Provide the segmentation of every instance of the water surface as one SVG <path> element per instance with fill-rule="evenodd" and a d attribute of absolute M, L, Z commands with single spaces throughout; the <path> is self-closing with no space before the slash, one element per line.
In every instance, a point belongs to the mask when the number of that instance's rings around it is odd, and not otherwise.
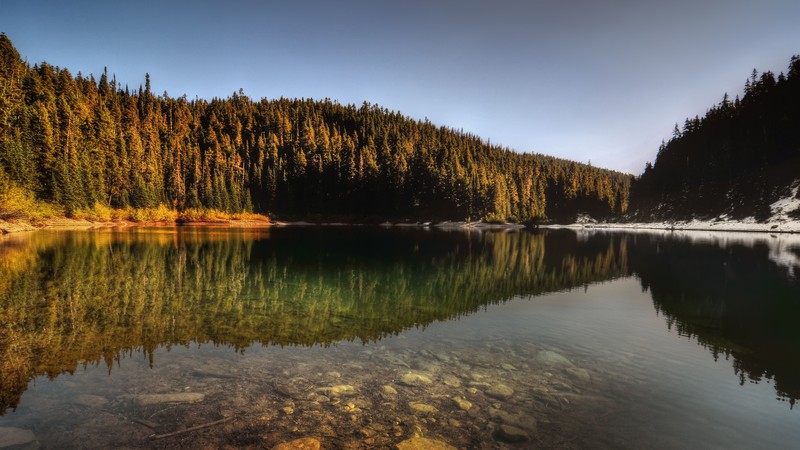
<path fill-rule="evenodd" d="M 52 448 L 101 447 L 267 447 L 301 437 L 315 437 L 327 448 L 388 447 L 418 434 L 461 448 L 527 448 L 536 446 L 578 448 L 793 447 L 800 437 L 795 401 L 800 395 L 800 284 L 794 274 L 800 267 L 799 240 L 758 234 L 576 232 L 567 230 L 480 232 L 354 228 L 301 228 L 238 230 L 181 227 L 177 228 L 59 232 L 43 231 L 0 239 L 0 418 L 2 430 L 29 430 L 36 439 L 25 445 Z M 150 437 L 228 418 L 228 422 L 158 440 Z"/>

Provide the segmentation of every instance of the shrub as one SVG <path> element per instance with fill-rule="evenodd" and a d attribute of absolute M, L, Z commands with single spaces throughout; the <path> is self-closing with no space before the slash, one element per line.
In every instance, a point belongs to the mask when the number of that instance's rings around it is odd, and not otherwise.
<path fill-rule="evenodd" d="M 80 208 L 73 211 L 71 215 L 75 219 L 92 221 L 107 222 L 112 221 L 115 210 L 96 201 L 92 208 Z"/>
<path fill-rule="evenodd" d="M 32 192 L 17 185 L 9 179 L 4 173 L 0 171 L 0 220 L 26 219 L 33 221 L 37 221 L 65 214 L 62 209 L 51 204 L 37 199 Z"/>

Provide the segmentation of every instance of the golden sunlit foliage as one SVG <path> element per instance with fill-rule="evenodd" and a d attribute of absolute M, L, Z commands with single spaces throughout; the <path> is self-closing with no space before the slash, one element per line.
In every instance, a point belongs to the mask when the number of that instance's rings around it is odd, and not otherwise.
<path fill-rule="evenodd" d="M 25 189 L 21 188 L 7 177 L 0 167 L 0 220 L 8 220 L 19 219 L 36 221 L 58 216 L 63 215 L 63 209 L 49 203 L 36 199 L 33 193 Z"/>
<path fill-rule="evenodd" d="M 98 80 L 43 63 L 32 67 L 24 63 L 6 35 L 0 37 L 0 163 L 20 188 L 34 193 L 36 197 L 64 207 L 68 215 L 105 221 L 109 206 L 116 209 L 137 208 L 131 220 L 145 220 L 150 214 L 166 220 L 167 211 L 138 212 L 142 207 L 159 209 L 161 204 L 179 212 L 200 207 L 230 213 L 254 211 L 298 218 L 331 217 L 346 220 L 394 219 L 527 221 L 547 218 L 569 218 L 582 211 L 602 218 L 626 212 L 630 177 L 624 174 L 536 154 L 522 154 L 485 142 L 476 136 L 416 120 L 368 103 L 344 106 L 330 100 L 251 100 L 241 91 L 226 99 L 192 100 L 151 93 L 149 74 L 143 88 L 131 91 L 104 72 Z"/>

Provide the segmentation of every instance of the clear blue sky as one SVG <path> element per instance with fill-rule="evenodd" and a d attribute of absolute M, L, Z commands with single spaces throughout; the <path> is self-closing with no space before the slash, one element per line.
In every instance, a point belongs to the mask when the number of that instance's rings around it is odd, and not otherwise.
<path fill-rule="evenodd" d="M 302 97 L 331 98 L 344 104 L 368 101 L 413 117 L 473 133 L 514 150 L 548 154 L 639 174 L 646 161 L 652 161 L 662 139 L 669 137 L 675 123 L 704 112 L 727 92 L 735 96 L 752 70 L 784 72 L 792 55 L 800 53 L 800 1 L 681 0 L 677 1 L 600 1 L 596 0 L 512 1 L 431 0 L 297 1 L 62 1 L 0 0 L 0 27 L 30 63 L 44 62 L 98 76 L 106 65 L 121 83 L 137 89 L 149 71 L 154 92 L 205 98 L 226 97 L 241 88 L 252 98 Z"/>

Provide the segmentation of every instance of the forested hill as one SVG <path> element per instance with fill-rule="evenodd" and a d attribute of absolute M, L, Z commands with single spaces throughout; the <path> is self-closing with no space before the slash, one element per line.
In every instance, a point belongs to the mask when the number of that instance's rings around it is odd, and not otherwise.
<path fill-rule="evenodd" d="M 435 220 L 450 219 L 529 220 L 547 218 L 568 220 L 580 211 L 599 217 L 617 216 L 626 211 L 631 176 L 542 155 L 522 154 L 486 143 L 476 136 L 415 120 L 373 105 L 345 106 L 329 100 L 251 100 L 240 91 L 225 99 L 190 100 L 151 93 L 149 75 L 143 88 L 129 90 L 105 72 L 97 79 L 43 63 L 33 66 L 24 62 L 6 35 L 0 36 L 0 196 L 5 185 L 32 192 L 37 198 L 63 207 L 66 214 L 95 205 L 119 208 L 167 205 L 171 208 L 208 207 L 232 212 L 246 210 L 297 218 L 322 218 Z"/>
<path fill-rule="evenodd" d="M 631 209 L 637 220 L 690 219 L 694 218 L 711 219 L 722 216 L 734 219 L 749 217 L 764 220 L 772 214 L 770 205 L 779 199 L 790 196 L 800 180 L 800 57 L 794 56 L 791 60 L 787 75 L 781 74 L 776 78 L 770 71 L 759 75 L 755 69 L 745 84 L 744 97 L 731 100 L 726 93 L 722 102 L 709 110 L 703 118 L 687 119 L 682 129 L 676 125 L 673 138 L 661 146 L 656 160 L 652 167 L 648 164 L 643 174 L 634 181 L 631 193 Z M 800 219 L 800 211 L 789 212 L 790 217 Z"/>

